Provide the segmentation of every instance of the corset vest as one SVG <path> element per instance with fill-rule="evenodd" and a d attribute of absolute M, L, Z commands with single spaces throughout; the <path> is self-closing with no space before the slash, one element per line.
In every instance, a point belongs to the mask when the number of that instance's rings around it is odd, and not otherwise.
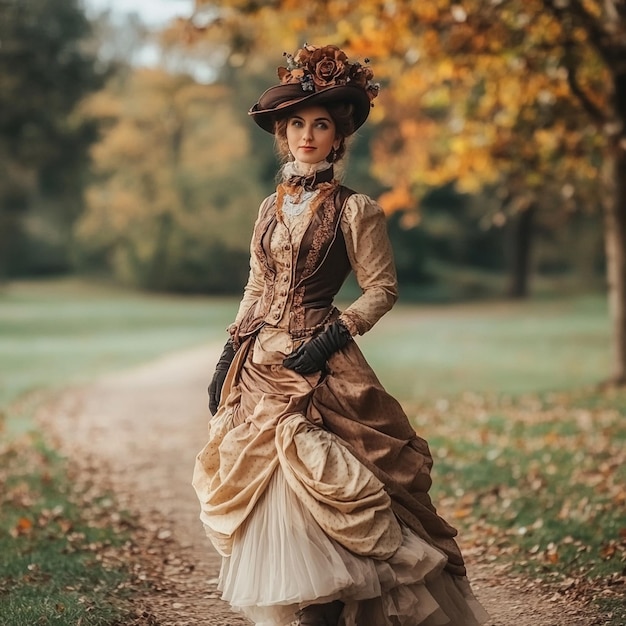
<path fill-rule="evenodd" d="M 303 236 L 289 277 L 289 290 L 277 289 L 277 272 L 272 261 L 270 250 L 271 237 L 278 222 L 276 207 L 276 194 L 270 197 L 262 211 L 253 236 L 252 253 L 256 255 L 264 272 L 264 287 L 262 295 L 243 316 L 235 335 L 236 343 L 255 333 L 265 324 L 276 324 L 282 317 L 288 302 L 288 291 L 293 290 L 288 329 L 293 338 L 307 337 L 317 332 L 338 315 L 338 311 L 333 305 L 334 298 L 350 273 L 351 267 L 342 230 L 340 224 L 346 200 L 356 192 L 339 184 L 334 194 L 315 211 Z"/>

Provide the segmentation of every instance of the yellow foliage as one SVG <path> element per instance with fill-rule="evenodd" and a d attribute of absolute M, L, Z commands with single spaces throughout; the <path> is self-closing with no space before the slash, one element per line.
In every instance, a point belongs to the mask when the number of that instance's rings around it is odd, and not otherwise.
<path fill-rule="evenodd" d="M 224 186 L 223 177 L 233 174 L 233 163 L 244 162 L 249 150 L 248 130 L 243 128 L 234 114 L 223 86 L 195 84 L 190 77 L 169 75 L 161 70 L 136 70 L 129 78 L 123 91 L 112 85 L 83 107 L 84 113 L 93 116 L 103 115 L 108 121 L 101 139 L 93 148 L 92 157 L 98 178 L 85 194 L 87 208 L 77 227 L 77 237 L 94 245 L 114 246 L 119 273 L 130 272 L 132 263 L 148 262 L 156 252 L 160 220 L 167 220 L 171 233 L 189 232 L 198 237 L 203 229 L 210 237 L 217 225 L 208 226 L 214 211 L 201 192 L 211 180 Z M 227 223 L 251 207 L 245 205 L 228 216 Z M 239 239 L 242 233 L 234 231 L 222 237 L 227 244 L 229 237 Z"/>
<path fill-rule="evenodd" d="M 121 113 L 121 105 L 118 99 L 112 94 L 106 91 L 100 91 L 89 96 L 79 105 L 79 114 L 88 117 L 103 120 L 110 118 L 117 118 Z"/>
<path fill-rule="evenodd" d="M 107 134 L 105 140 L 95 145 L 92 150 L 92 156 L 100 171 L 107 171 L 118 168 L 121 160 L 125 162 L 132 162 L 142 158 L 147 151 L 147 147 L 144 143 L 144 135 L 136 124 L 131 120 L 120 120 Z"/>
<path fill-rule="evenodd" d="M 607 4 L 604 0 L 600 1 L 596 0 L 582 0 L 582 3 L 586 11 L 591 15 L 597 18 L 602 16 Z"/>
<path fill-rule="evenodd" d="M 602 109 L 610 105 L 609 77 L 603 62 L 591 47 L 584 23 L 570 29 L 568 20 L 560 21 L 542 0 L 513 0 L 503 3 L 480 0 L 330 0 L 322 5 L 294 0 L 279 0 L 250 13 L 246 26 L 252 32 L 257 18 L 259 50 L 263 55 L 268 44 L 281 51 L 318 36 L 343 46 L 353 58 L 370 59 L 383 88 L 370 119 L 382 129 L 372 141 L 373 174 L 394 191 L 383 197 L 389 211 L 399 206 L 425 185 L 435 185 L 457 180 L 461 190 L 476 192 L 482 185 L 519 179 L 533 185 L 556 185 L 555 180 L 580 182 L 577 172 L 587 180 L 597 177 L 597 166 L 587 156 L 604 148 L 600 133 L 583 131 L 585 116 L 569 85 L 563 59 L 563 42 L 567 36 L 576 44 L 577 80 L 591 101 Z M 594 17 L 604 14 L 601 0 L 582 0 L 586 10 Z M 224 0 L 219 7 L 241 8 L 244 0 Z M 564 124 L 557 123 L 562 114 Z"/>
<path fill-rule="evenodd" d="M 543 152 L 553 152 L 560 144 L 559 138 L 552 130 L 544 129 L 537 129 L 534 133 L 534 140 L 539 148 Z"/>
<path fill-rule="evenodd" d="M 439 35 L 435 29 L 427 29 L 422 36 L 421 41 L 421 46 L 427 54 L 438 54 L 441 50 L 439 39 Z"/>
<path fill-rule="evenodd" d="M 437 65 L 437 72 L 439 80 L 444 81 L 452 80 L 455 76 L 455 66 L 452 60 L 448 58 L 443 58 Z"/>
<path fill-rule="evenodd" d="M 415 200 L 411 195 L 405 183 L 400 185 L 389 191 L 382 194 L 378 199 L 379 204 L 387 215 L 389 215 L 399 210 L 403 210 L 412 209 L 415 205 Z"/>
<path fill-rule="evenodd" d="M 418 1 L 411 3 L 416 18 L 421 23 L 433 23 L 437 22 L 440 16 L 439 9 L 436 2 L 421 2 Z"/>
<path fill-rule="evenodd" d="M 419 138 L 420 132 L 420 127 L 416 119 L 405 119 L 401 120 L 399 128 L 401 136 L 406 140 L 414 140 Z"/>

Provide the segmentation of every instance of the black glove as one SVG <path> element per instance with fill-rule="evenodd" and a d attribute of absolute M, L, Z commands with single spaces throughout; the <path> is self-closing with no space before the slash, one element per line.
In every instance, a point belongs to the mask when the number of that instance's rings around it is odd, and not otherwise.
<path fill-rule="evenodd" d="M 300 374 L 311 374 L 315 372 L 325 370 L 326 362 L 330 356 L 345 346 L 352 338 L 350 333 L 344 325 L 337 320 L 331 324 L 322 332 L 301 346 L 285 358 L 283 362 L 284 366 L 295 371 Z"/>
<path fill-rule="evenodd" d="M 229 368 L 236 352 L 232 339 L 229 339 L 225 345 L 222 353 L 217 363 L 215 372 L 208 388 L 209 402 L 209 408 L 212 415 L 216 414 L 220 401 L 222 388 Z"/>

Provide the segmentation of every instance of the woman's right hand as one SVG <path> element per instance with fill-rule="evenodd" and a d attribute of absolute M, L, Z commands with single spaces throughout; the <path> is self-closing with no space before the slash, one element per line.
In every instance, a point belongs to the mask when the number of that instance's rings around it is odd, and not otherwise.
<path fill-rule="evenodd" d="M 214 374 L 208 388 L 209 402 L 209 408 L 212 415 L 217 412 L 221 398 L 221 392 L 228 370 L 236 352 L 232 339 L 229 339 L 226 343 L 223 351 L 217 363 Z"/>

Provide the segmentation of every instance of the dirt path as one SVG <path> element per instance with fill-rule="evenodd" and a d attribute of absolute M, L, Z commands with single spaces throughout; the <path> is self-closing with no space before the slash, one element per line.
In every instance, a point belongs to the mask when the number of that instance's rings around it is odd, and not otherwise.
<path fill-rule="evenodd" d="M 204 347 L 168 356 L 139 368 L 106 377 L 86 388 L 67 392 L 42 413 L 42 421 L 65 453 L 90 467 L 103 482 L 111 484 L 123 504 L 130 510 L 139 513 L 142 521 L 141 533 L 145 551 L 138 553 L 136 567 L 140 577 L 149 579 L 152 592 L 138 606 L 137 615 L 145 618 L 141 623 L 168 626 L 232 626 L 250 623 L 230 611 L 215 592 L 220 560 L 204 536 L 198 517 L 198 505 L 190 482 L 195 454 L 204 445 L 209 414 L 206 405 L 206 384 L 220 349 L 217 345 Z M 493 618 L 493 626 L 590 626 L 604 623 L 583 608 L 531 581 L 509 578 L 496 565 L 474 562 L 468 553 L 470 577 L 477 595 Z"/>

